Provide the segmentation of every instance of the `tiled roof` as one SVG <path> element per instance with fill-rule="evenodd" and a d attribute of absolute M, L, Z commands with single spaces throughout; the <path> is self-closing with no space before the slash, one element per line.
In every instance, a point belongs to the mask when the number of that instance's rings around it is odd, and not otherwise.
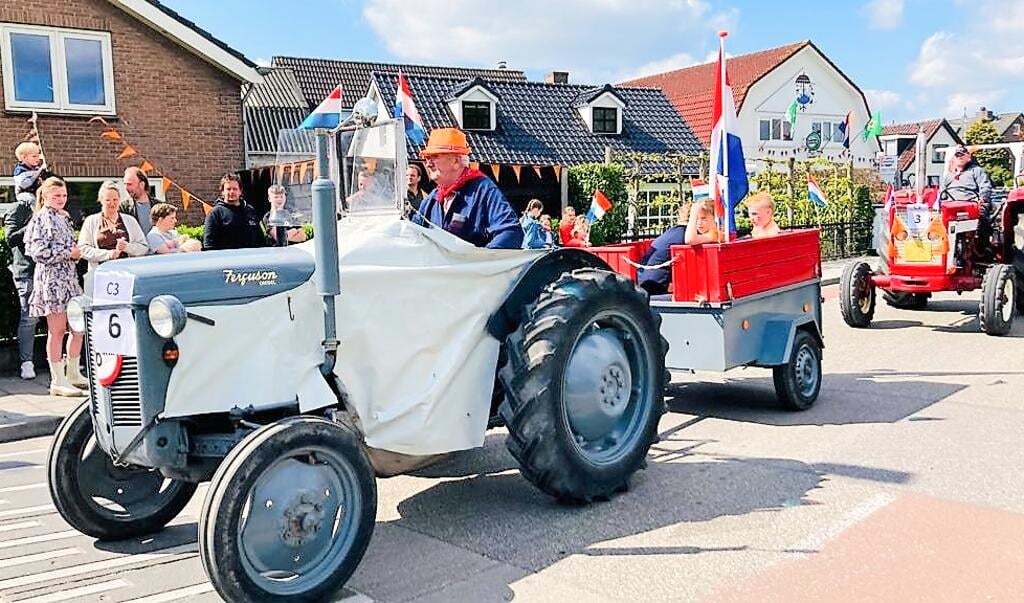
<path fill-rule="evenodd" d="M 709 144 L 712 125 L 712 108 L 717 62 L 713 62 L 622 82 L 620 86 L 640 86 L 661 88 L 702 142 Z M 728 58 L 727 65 L 737 111 L 741 110 L 748 88 L 807 45 L 813 46 L 809 40 L 754 53 Z"/>
<path fill-rule="evenodd" d="M 241 61 L 248 66 L 255 68 L 256 64 L 249 60 L 242 54 L 218 39 L 208 32 L 201 28 L 193 22 L 181 16 L 180 14 L 166 6 L 157 0 L 145 0 L 150 4 L 162 12 L 169 17 L 189 28 L 202 37 Z"/>
<path fill-rule="evenodd" d="M 295 130 L 308 114 L 307 109 L 295 107 L 249 107 L 244 108 L 247 126 L 247 140 L 249 153 L 268 153 L 285 152 L 311 154 L 315 152 L 315 143 L 311 130 Z M 282 130 L 288 131 L 282 134 Z"/>
<path fill-rule="evenodd" d="M 448 101 L 453 101 L 473 88 L 478 86 L 482 88 L 492 95 L 500 100 L 500 96 L 491 88 L 487 82 L 478 76 L 470 80 L 461 83 L 450 90 L 445 100 Z"/>
<path fill-rule="evenodd" d="M 1008 113 L 994 114 L 991 122 L 998 133 L 1002 136 L 1014 136 L 1013 132 L 1009 131 L 1016 119 L 1022 115 L 1021 112 L 1010 112 Z M 961 137 L 964 135 L 963 126 L 963 120 L 959 119 L 953 119 L 950 124 L 956 124 L 955 130 Z M 977 116 L 968 123 L 968 127 L 978 121 Z"/>
<path fill-rule="evenodd" d="M 264 77 L 264 82 L 253 85 L 250 93 L 244 97 L 246 107 L 281 107 L 300 108 L 308 112 L 312 108 L 302 92 L 291 69 L 281 69 L 274 69 Z"/>
<path fill-rule="evenodd" d="M 491 81 L 527 81 L 523 71 L 504 69 L 479 69 L 455 67 L 391 64 L 308 58 L 274 56 L 271 63 L 275 67 L 291 68 L 306 100 L 314 106 L 320 102 L 338 85 L 342 86 L 342 108 L 351 108 L 357 100 L 363 97 L 369 88 L 370 78 L 373 72 L 396 73 L 400 70 L 407 75 L 425 75 L 456 78 L 463 81 L 479 76 Z"/>
<path fill-rule="evenodd" d="M 609 84 L 605 84 L 604 86 L 585 90 L 576 96 L 573 102 L 573 107 L 581 107 L 590 103 L 606 92 L 614 96 L 621 102 L 626 103 L 614 87 Z"/>
<path fill-rule="evenodd" d="M 467 131 L 473 160 L 485 163 L 532 165 L 572 165 L 581 163 L 603 161 L 606 144 L 621 153 L 629 152 L 699 154 L 703 147 L 660 90 L 645 88 L 616 88 L 615 92 L 626 102 L 622 135 L 600 135 L 591 133 L 573 103 L 581 93 L 591 90 L 590 86 L 487 80 L 485 85 L 501 97 L 496 110 L 496 131 Z M 420 76 L 406 76 L 416 105 L 427 129 L 457 126 L 445 100 L 462 82 L 451 78 Z M 397 75 L 378 73 L 373 76 L 385 106 L 393 105 L 397 84 Z M 665 172 L 675 170 L 666 166 L 646 166 L 649 171 Z M 418 155 L 418 149 L 409 144 L 410 155 Z M 685 166 L 694 173 L 697 166 Z"/>
<path fill-rule="evenodd" d="M 913 122 L 898 124 L 891 124 L 883 127 L 883 136 L 897 135 L 904 136 L 916 136 L 919 130 L 923 128 L 926 139 L 930 139 L 937 129 L 942 125 L 943 119 L 936 119 L 918 122 Z"/>

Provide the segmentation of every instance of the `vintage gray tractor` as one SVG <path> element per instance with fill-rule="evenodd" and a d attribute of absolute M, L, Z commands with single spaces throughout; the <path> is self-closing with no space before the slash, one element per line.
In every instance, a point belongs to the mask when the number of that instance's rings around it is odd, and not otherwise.
<path fill-rule="evenodd" d="M 374 108 L 362 103 L 352 119 L 334 132 L 318 134 L 318 178 L 312 183 L 314 240 L 293 247 L 184 254 L 109 262 L 98 269 L 92 298 L 74 299 L 67 312 L 73 329 L 86 332 L 90 397 L 61 424 L 50 452 L 47 481 L 57 510 L 75 529 L 99 539 L 122 539 L 160 530 L 182 510 L 200 482 L 211 480 L 198 523 L 201 562 L 218 593 L 229 602 L 326 600 L 346 582 L 360 562 L 374 529 L 377 505 L 375 477 L 403 473 L 483 442 L 485 428 L 499 415 L 508 429 L 507 445 L 526 479 L 558 500 L 579 503 L 605 499 L 625 489 L 632 474 L 642 467 L 663 412 L 666 344 L 644 293 L 593 255 L 580 251 L 478 250 L 438 229 L 425 229 L 400 218 L 407 150 L 401 121 L 376 120 Z M 377 198 L 337 221 L 335 183 L 328 172 L 328 135 L 342 137 L 344 166 L 373 166 Z"/>

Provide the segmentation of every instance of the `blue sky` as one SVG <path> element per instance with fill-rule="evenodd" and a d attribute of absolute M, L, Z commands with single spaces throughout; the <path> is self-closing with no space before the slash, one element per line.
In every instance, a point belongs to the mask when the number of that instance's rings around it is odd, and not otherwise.
<path fill-rule="evenodd" d="M 501 59 L 536 80 L 550 70 L 567 70 L 575 83 L 605 83 L 703 62 L 716 50 L 716 30 L 728 29 L 727 52 L 741 54 L 810 38 L 866 92 L 873 109 L 881 112 L 885 123 L 940 116 L 959 117 L 965 108 L 973 114 L 981 104 L 999 112 L 1024 110 L 1024 0 L 778 0 L 718 2 L 709 0 L 517 0 L 513 2 L 482 0 L 308 0 L 285 2 L 278 0 L 162 0 L 166 4 L 257 62 L 269 61 L 274 54 L 422 64 L 493 66 Z"/>

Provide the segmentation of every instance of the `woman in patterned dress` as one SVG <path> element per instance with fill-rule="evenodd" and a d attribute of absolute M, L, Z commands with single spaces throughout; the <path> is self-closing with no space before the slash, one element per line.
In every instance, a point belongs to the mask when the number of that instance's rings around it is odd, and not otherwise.
<path fill-rule="evenodd" d="M 80 256 L 68 215 L 64 208 L 67 202 L 67 190 L 63 181 L 52 176 L 44 181 L 37 192 L 36 210 L 28 225 L 25 236 L 26 253 L 35 260 L 36 265 L 29 311 L 32 317 L 46 317 L 48 330 L 47 353 L 51 375 L 50 394 L 71 397 L 83 395 L 81 391 L 68 381 L 67 366 L 63 360 L 63 346 L 65 335 L 68 331 L 66 311 L 68 300 L 82 293 L 75 266 Z M 82 346 L 82 334 L 71 332 L 67 360 L 77 368 Z"/>

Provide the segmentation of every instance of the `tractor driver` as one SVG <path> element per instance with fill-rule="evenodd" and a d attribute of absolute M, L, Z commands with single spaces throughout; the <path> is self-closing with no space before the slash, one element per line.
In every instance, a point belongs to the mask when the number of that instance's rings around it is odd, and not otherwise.
<path fill-rule="evenodd" d="M 947 169 L 942 177 L 939 189 L 943 199 L 963 201 L 978 201 L 981 206 L 981 212 L 983 217 L 987 215 L 991 200 L 992 192 L 992 186 L 989 178 L 984 170 L 973 157 L 969 149 L 962 145 L 958 145 L 953 151 L 953 155 L 947 163 Z"/>
<path fill-rule="evenodd" d="M 465 133 L 455 128 L 442 128 L 431 131 L 427 145 L 421 153 L 428 172 L 438 185 L 420 205 L 421 214 L 414 215 L 413 221 L 423 226 L 435 225 L 468 242 L 479 247 L 510 249 L 522 248 L 523 230 L 511 205 L 495 184 L 482 173 L 469 167 L 469 149 Z"/>

